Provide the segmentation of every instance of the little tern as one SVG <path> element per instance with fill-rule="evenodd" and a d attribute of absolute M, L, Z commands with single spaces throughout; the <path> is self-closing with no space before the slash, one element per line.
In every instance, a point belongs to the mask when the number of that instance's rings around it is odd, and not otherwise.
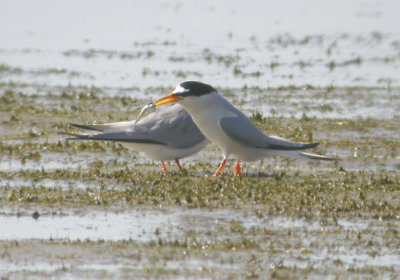
<path fill-rule="evenodd" d="M 314 159 L 319 160 L 335 160 L 335 159 L 319 155 L 302 152 L 300 150 L 308 149 L 316 147 L 320 143 L 297 143 L 275 136 L 269 136 L 260 131 L 251 121 L 248 117 L 231 104 L 228 100 L 221 96 L 215 88 L 207 84 L 195 81 L 186 81 L 177 86 L 172 93 L 164 97 L 153 102 L 154 106 L 160 106 L 164 104 L 177 102 L 185 108 L 202 133 L 213 143 L 219 146 L 223 155 L 223 161 L 213 175 L 216 176 L 221 172 L 228 158 L 232 155 L 237 161 L 234 170 L 234 175 L 241 174 L 240 161 L 256 161 L 268 156 L 277 156 Z"/>
<path fill-rule="evenodd" d="M 181 105 L 176 104 L 164 110 L 152 113 L 139 120 L 126 121 L 103 124 L 93 125 L 69 124 L 75 127 L 86 130 L 92 131 L 92 133 L 84 134 L 80 134 L 68 133 L 68 135 L 73 136 L 72 140 L 98 140 L 119 142 L 124 146 L 147 156 L 152 159 L 161 161 L 164 171 L 167 171 L 164 161 L 170 160 L 174 160 L 182 172 L 184 171 L 179 163 L 179 159 L 184 158 L 196 153 L 205 147 L 209 142 L 197 127 L 190 116 Z M 141 114 L 145 108 L 150 108 L 146 105 L 142 110 Z"/>

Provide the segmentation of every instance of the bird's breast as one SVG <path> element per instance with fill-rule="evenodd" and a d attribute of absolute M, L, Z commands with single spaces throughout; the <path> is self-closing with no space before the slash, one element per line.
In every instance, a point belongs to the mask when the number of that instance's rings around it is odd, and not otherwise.
<path fill-rule="evenodd" d="M 227 116 L 220 111 L 222 110 L 206 110 L 193 115 L 192 117 L 194 121 L 202 133 L 213 143 L 219 146 L 225 153 L 229 151 L 233 143 L 231 140 L 220 127 L 219 124 L 220 119 Z"/>

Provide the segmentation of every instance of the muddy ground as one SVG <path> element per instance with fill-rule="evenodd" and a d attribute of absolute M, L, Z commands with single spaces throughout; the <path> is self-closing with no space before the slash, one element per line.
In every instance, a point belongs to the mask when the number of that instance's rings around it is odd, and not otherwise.
<path fill-rule="evenodd" d="M 361 279 L 398 279 L 400 272 L 400 79 L 400 22 L 398 1 L 283 1 L 279 2 L 241 1 L 143 1 L 139 2 L 121 1 L 43 1 L 39 9 L 38 1 L 0 1 L 0 279 L 266 279 Z M 337 162 L 315 162 L 278 158 L 266 158 L 263 162 L 243 163 L 243 176 L 232 176 L 235 159 L 230 160 L 219 178 L 210 177 L 222 159 L 219 149 L 211 144 L 198 154 L 182 160 L 186 173 L 180 173 L 173 161 L 167 164 L 168 172 L 164 173 L 159 162 L 155 162 L 116 143 L 70 141 L 63 133 L 76 131 L 68 123 L 101 123 L 136 119 L 142 106 L 170 92 L 179 83 L 186 80 L 200 80 L 213 85 L 229 100 L 252 119 L 262 131 L 296 141 L 321 143 L 312 152 L 337 158 Z"/>

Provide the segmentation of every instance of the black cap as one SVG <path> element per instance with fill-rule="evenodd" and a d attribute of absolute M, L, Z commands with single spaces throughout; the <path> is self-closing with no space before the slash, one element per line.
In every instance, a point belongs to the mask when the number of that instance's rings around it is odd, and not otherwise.
<path fill-rule="evenodd" d="M 181 87 L 187 90 L 187 91 L 176 93 L 173 94 L 176 96 L 182 97 L 193 96 L 201 96 L 216 91 L 216 89 L 210 85 L 196 81 L 185 81 L 180 84 Z"/>

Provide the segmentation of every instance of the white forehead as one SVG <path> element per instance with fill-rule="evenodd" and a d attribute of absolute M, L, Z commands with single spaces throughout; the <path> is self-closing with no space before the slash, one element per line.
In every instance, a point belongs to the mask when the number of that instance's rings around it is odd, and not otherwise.
<path fill-rule="evenodd" d="M 178 85 L 172 93 L 184 93 L 189 91 L 189 90 L 184 88 L 180 85 Z"/>

